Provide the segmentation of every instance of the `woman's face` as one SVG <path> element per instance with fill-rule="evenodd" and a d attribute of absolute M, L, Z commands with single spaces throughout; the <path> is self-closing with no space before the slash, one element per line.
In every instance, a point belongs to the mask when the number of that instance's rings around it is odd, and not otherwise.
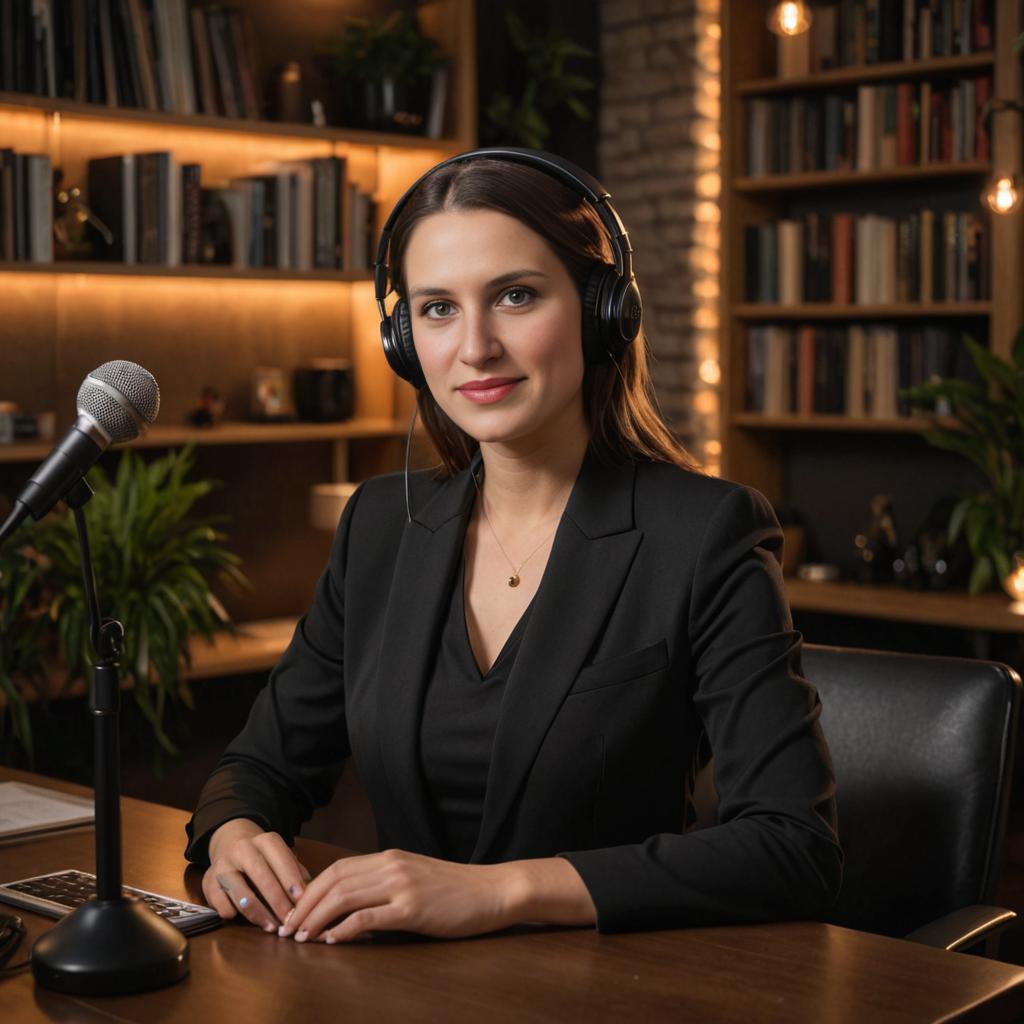
<path fill-rule="evenodd" d="M 443 411 L 469 435 L 482 443 L 540 442 L 583 421 L 582 386 L 581 302 L 576 286 L 558 257 L 541 236 L 507 214 L 488 210 L 459 210 L 432 214 L 415 225 L 406 248 L 404 270 L 415 346 L 429 390 Z"/>

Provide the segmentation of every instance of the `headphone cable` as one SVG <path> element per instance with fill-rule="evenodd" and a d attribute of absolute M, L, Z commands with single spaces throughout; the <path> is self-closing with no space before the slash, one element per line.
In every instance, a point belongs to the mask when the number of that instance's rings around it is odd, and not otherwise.
<path fill-rule="evenodd" d="M 410 453 L 411 440 L 418 413 L 418 400 L 414 406 L 413 415 L 407 433 L 405 449 L 404 472 L 404 478 L 405 498 L 407 510 L 407 522 L 411 523 L 412 519 L 411 514 L 409 475 Z"/>

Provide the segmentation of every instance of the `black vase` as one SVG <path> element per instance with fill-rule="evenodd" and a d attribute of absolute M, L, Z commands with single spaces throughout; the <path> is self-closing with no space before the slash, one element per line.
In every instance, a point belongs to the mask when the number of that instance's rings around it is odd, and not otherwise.
<path fill-rule="evenodd" d="M 296 411 L 301 420 L 317 422 L 332 422 L 350 419 L 354 411 L 354 393 L 352 371 L 346 360 L 321 360 L 308 367 L 295 369 L 293 382 Z"/>
<path fill-rule="evenodd" d="M 396 133 L 424 134 L 431 93 L 431 78 L 425 77 L 419 82 L 411 84 L 388 78 L 383 80 L 345 79 L 341 81 L 338 117 L 340 123 L 351 127 Z"/>

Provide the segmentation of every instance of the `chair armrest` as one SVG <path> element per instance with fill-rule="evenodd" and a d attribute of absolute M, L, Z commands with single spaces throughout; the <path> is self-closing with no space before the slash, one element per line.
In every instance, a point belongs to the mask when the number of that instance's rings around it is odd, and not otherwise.
<path fill-rule="evenodd" d="M 960 951 L 997 936 L 1016 920 L 1018 914 L 1005 908 L 979 905 L 973 905 L 959 909 L 921 927 L 904 936 L 908 940 L 950 951 Z"/>

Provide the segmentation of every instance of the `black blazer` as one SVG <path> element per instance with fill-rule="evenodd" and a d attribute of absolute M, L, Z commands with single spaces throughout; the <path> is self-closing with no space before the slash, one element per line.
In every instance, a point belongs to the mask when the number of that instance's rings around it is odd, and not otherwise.
<path fill-rule="evenodd" d="M 783 537 L 767 500 L 750 488 L 660 463 L 636 463 L 590 450 L 573 488 L 502 700 L 474 863 L 565 855 L 577 869 L 593 898 L 601 931 L 818 915 L 836 898 L 841 874 L 831 763 L 818 723 L 820 707 L 814 688 L 801 677 L 800 634 L 793 632 L 778 561 Z M 313 603 L 239 733 L 205 787 L 189 828 L 188 858 L 203 862 L 210 833 L 229 818 L 245 816 L 291 840 L 315 807 L 328 802 L 346 757 L 353 756 L 375 812 L 381 846 L 443 856 L 420 769 L 418 743 L 422 703 L 475 492 L 467 470 L 446 483 L 420 472 L 412 476 L 412 522 L 407 522 L 403 479 L 400 473 L 368 480 L 349 499 Z M 689 832 L 687 791 L 713 749 L 720 824 Z"/>

